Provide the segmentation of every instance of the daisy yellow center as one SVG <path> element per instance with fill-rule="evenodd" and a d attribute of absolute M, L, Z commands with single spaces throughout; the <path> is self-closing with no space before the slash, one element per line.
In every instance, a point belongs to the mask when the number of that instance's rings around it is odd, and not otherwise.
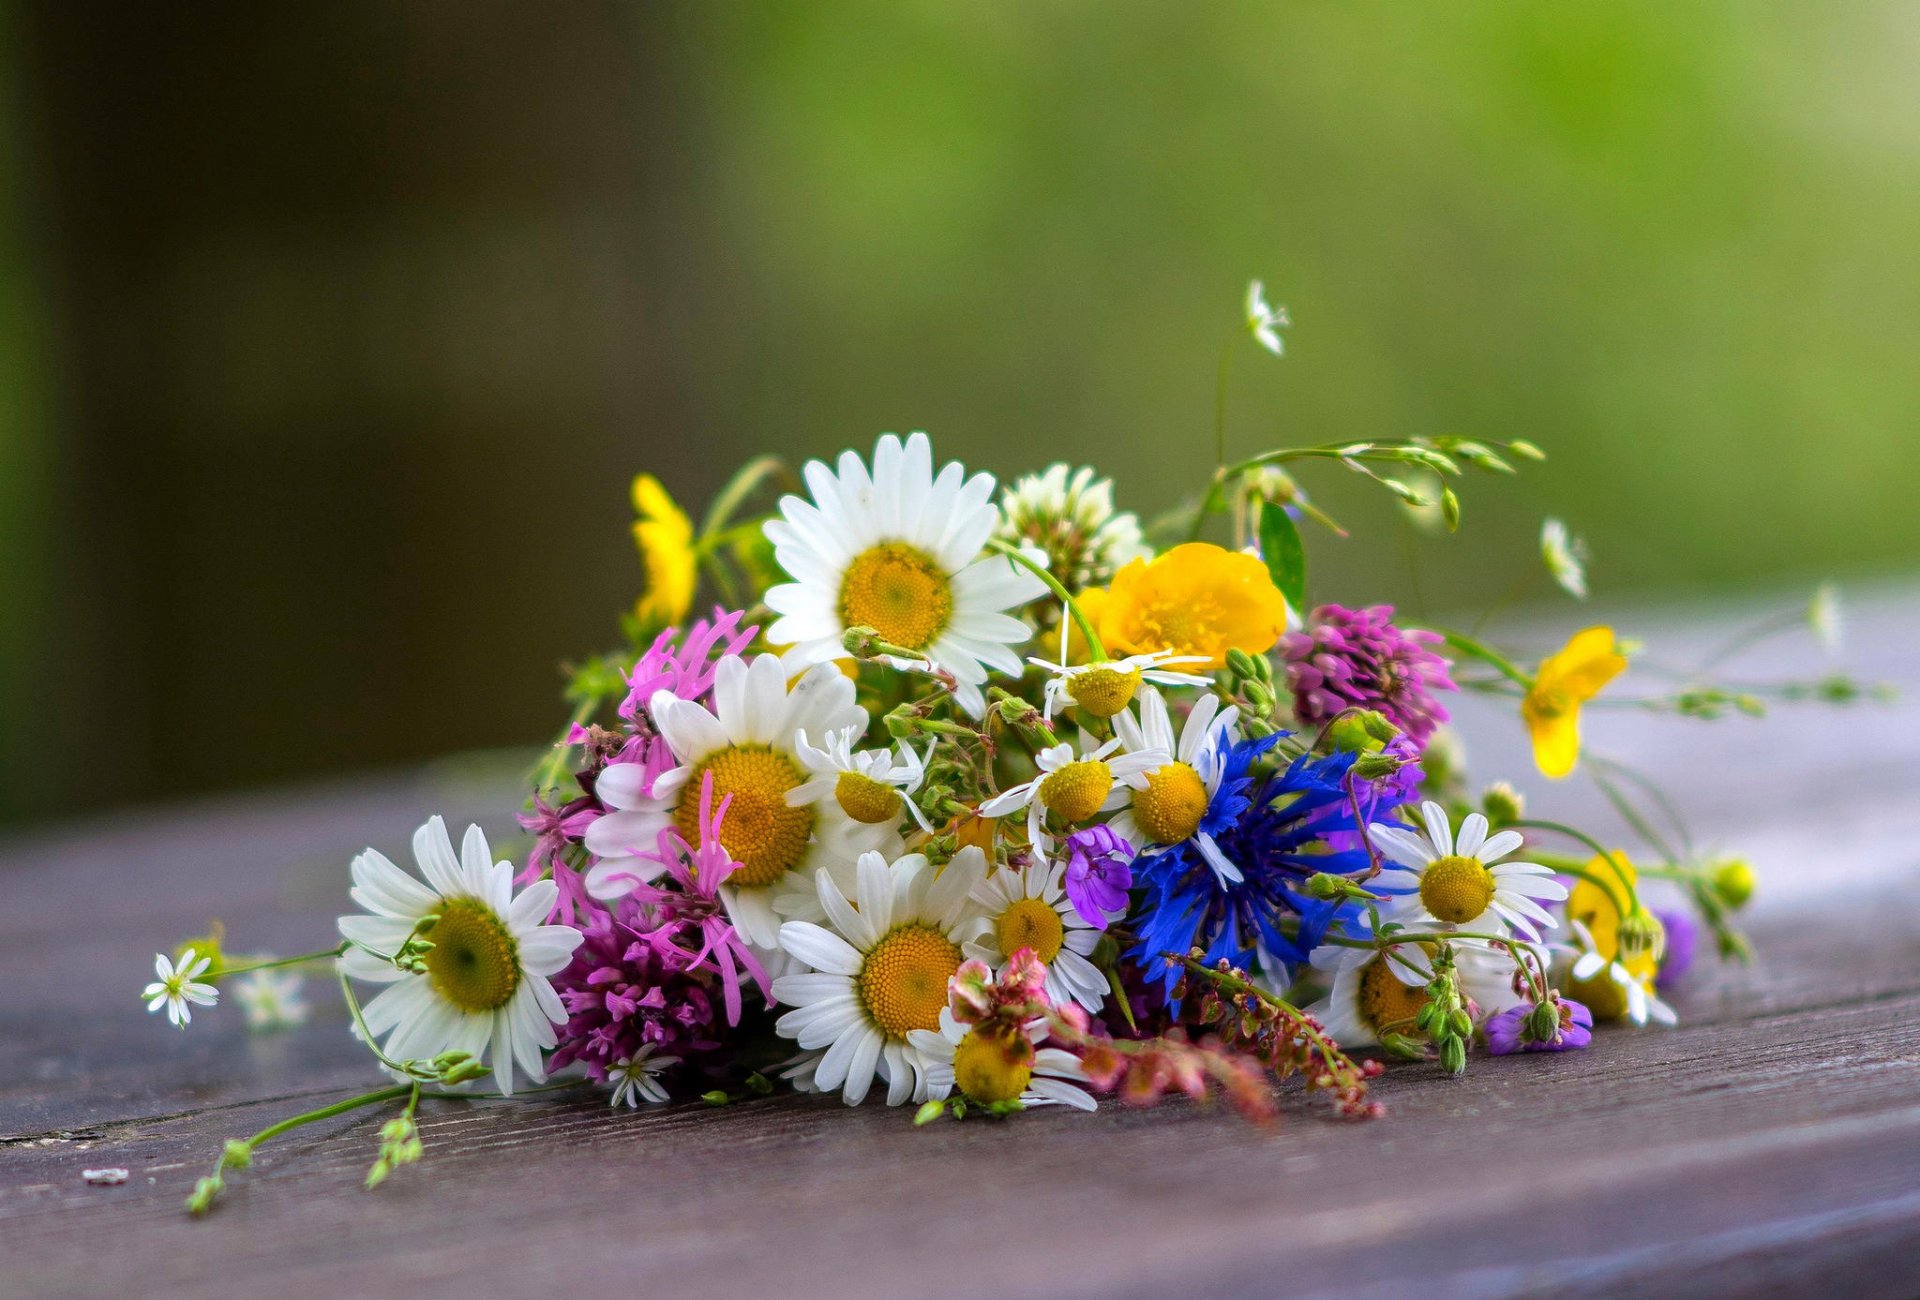
<path fill-rule="evenodd" d="M 1492 874 L 1477 858 L 1452 855 L 1441 858 L 1429 865 L 1422 874 L 1419 893 L 1422 904 L 1440 921 L 1457 924 L 1468 922 L 1483 914 L 1492 900 L 1495 884 Z"/>
<path fill-rule="evenodd" d="M 1377 1032 L 1390 1030 L 1415 1036 L 1418 1032 L 1411 1023 L 1427 1000 L 1424 987 L 1406 985 L 1389 966 L 1387 958 L 1375 956 L 1361 971 L 1358 1001 L 1362 1019 Z"/>
<path fill-rule="evenodd" d="M 814 822 L 812 808 L 788 806 L 786 793 L 803 782 L 793 761 L 763 745 L 731 746 L 707 758 L 690 774 L 674 816 L 678 831 L 690 843 L 699 844 L 702 780 L 709 772 L 713 778 L 713 806 L 732 796 L 720 828 L 721 845 L 741 865 L 728 880 L 737 887 L 770 886 L 801 861 Z"/>
<path fill-rule="evenodd" d="M 1113 774 L 1108 764 L 1095 758 L 1070 763 L 1048 774 L 1040 783 L 1037 793 L 1042 804 L 1070 823 L 1082 822 L 1099 810 L 1113 788 Z"/>
<path fill-rule="evenodd" d="M 996 935 L 1002 954 L 1009 957 L 1022 948 L 1030 948 L 1042 962 L 1051 963 L 1062 949 L 1064 937 L 1064 925 L 1058 912 L 1043 900 L 1028 898 L 1015 901 L 996 920 Z"/>
<path fill-rule="evenodd" d="M 517 946 L 502 919 L 482 901 L 467 896 L 441 900 L 438 921 L 424 932 L 434 946 L 425 954 L 426 973 L 435 992 L 466 1013 L 494 1011 L 510 1001 L 520 981 Z"/>
<path fill-rule="evenodd" d="M 1197 831 L 1208 804 L 1208 794 L 1204 783 L 1195 769 L 1186 763 L 1176 761 L 1164 765 L 1146 776 L 1147 788 L 1133 793 L 1132 808 L 1135 821 L 1152 843 L 1173 844 L 1191 838 Z"/>
<path fill-rule="evenodd" d="M 956 1046 L 954 1056 L 955 1086 L 975 1103 L 990 1104 L 1016 1100 L 1024 1094 L 1032 1076 L 1034 1052 L 1031 1042 L 1022 1034 L 1005 1030 L 984 1033 L 977 1029 L 968 1032 Z"/>
<path fill-rule="evenodd" d="M 883 640 L 915 650 L 925 650 L 947 626 L 954 605 L 950 577 L 924 551 L 899 543 L 884 543 L 865 550 L 850 562 L 842 580 L 838 609 L 846 627 L 872 626 Z"/>
<path fill-rule="evenodd" d="M 842 810 L 852 819 L 863 824 L 876 824 L 890 820 L 899 810 L 899 797 L 894 788 L 861 773 L 849 770 L 841 772 L 835 785 L 835 798 Z"/>
<path fill-rule="evenodd" d="M 1067 693 L 1081 710 L 1098 718 L 1112 718 L 1131 702 L 1141 682 L 1141 673 L 1137 670 L 1122 672 L 1110 667 L 1099 667 L 1071 675 L 1066 684 Z"/>
<path fill-rule="evenodd" d="M 948 983 L 964 959 L 961 950 L 940 932 L 923 924 L 910 924 L 892 930 L 868 951 L 856 980 L 857 990 L 871 1020 L 895 1041 L 904 1040 L 913 1029 L 938 1029 L 940 1010 L 948 1004 Z"/>

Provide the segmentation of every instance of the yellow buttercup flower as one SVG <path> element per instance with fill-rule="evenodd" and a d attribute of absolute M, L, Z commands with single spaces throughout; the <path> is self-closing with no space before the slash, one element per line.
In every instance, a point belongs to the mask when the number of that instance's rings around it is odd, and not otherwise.
<path fill-rule="evenodd" d="M 1614 677 L 1626 667 L 1627 660 L 1618 651 L 1612 628 L 1598 625 L 1576 633 L 1561 651 L 1544 660 L 1522 703 L 1522 713 L 1530 733 L 1535 760 L 1540 771 L 1549 778 L 1562 778 L 1574 771 L 1580 752 L 1580 710 Z"/>
<path fill-rule="evenodd" d="M 1223 666 L 1229 648 L 1259 655 L 1271 649 L 1285 628 L 1288 606 L 1259 558 L 1206 543 L 1188 543 L 1176 547 L 1151 561 L 1135 559 L 1116 573 L 1100 617 L 1099 632 L 1110 653 L 1128 654 L 1164 651 L 1202 658 L 1211 669 Z"/>
<path fill-rule="evenodd" d="M 655 477 L 642 473 L 633 480 L 632 499 L 638 518 L 632 527 L 635 540 L 646 571 L 646 591 L 636 604 L 636 616 L 649 627 L 680 623 L 690 611 L 697 584 L 697 560 L 692 546 L 694 530 L 691 522 Z"/>

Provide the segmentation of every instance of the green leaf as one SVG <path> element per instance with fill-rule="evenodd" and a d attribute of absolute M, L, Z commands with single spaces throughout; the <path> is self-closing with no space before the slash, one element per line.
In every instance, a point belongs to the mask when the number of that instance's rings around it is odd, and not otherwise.
<path fill-rule="evenodd" d="M 1282 506 L 1265 501 L 1260 509 L 1259 534 L 1261 552 L 1274 582 L 1295 614 L 1305 617 L 1306 561 L 1303 544 L 1295 523 Z"/>

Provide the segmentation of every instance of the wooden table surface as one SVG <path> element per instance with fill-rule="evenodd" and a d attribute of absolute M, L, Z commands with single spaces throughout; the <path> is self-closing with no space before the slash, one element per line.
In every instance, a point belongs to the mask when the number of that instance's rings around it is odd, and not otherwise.
<path fill-rule="evenodd" d="M 1856 596 L 1849 663 L 1906 690 L 1896 705 L 1700 724 L 1617 711 L 1590 721 L 1591 745 L 1636 756 L 1699 813 L 1699 828 L 1757 863 L 1762 890 L 1747 919 L 1761 959 L 1749 969 L 1702 967 L 1676 997 L 1681 1028 L 1603 1031 L 1585 1053 L 1474 1061 L 1462 1080 L 1423 1065 L 1393 1067 L 1377 1087 L 1391 1114 L 1375 1124 L 1343 1124 L 1292 1097 L 1280 1123 L 1255 1129 L 1227 1112 L 1183 1105 L 912 1128 L 906 1112 L 787 1095 L 717 1111 L 697 1104 L 614 1114 L 597 1096 L 425 1106 L 426 1159 L 371 1193 L 359 1189 L 380 1122 L 365 1112 L 313 1126 L 267 1148 L 205 1222 L 189 1221 L 180 1202 L 226 1138 L 378 1082 L 324 986 L 310 981 L 314 1019 L 289 1034 L 249 1036 L 236 1007 L 203 1014 L 182 1034 L 139 1006 L 152 955 L 221 918 L 240 947 L 297 952 L 330 940 L 351 854 L 369 841 L 403 857 L 408 830 L 432 810 L 504 833 L 516 796 L 496 765 L 450 764 L 429 772 L 93 819 L 0 845 L 0 1295 L 539 1295 L 1136 1296 L 1920 1293 L 1920 710 L 1915 703 L 1920 590 Z M 1515 773 L 1540 813 L 1607 825 L 1588 786 L 1527 780 L 1516 722 L 1476 705 L 1462 710 L 1479 778 Z M 1733 615 L 1640 611 L 1652 652 L 1683 661 L 1733 626 Z M 1782 641 L 1762 662 L 1807 674 L 1826 666 L 1811 646 Z M 124 1186 L 89 1186 L 83 1169 L 128 1168 Z"/>

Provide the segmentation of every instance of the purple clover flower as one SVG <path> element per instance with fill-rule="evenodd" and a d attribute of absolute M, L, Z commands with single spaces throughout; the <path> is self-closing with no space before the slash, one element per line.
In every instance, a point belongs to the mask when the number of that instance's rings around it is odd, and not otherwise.
<path fill-rule="evenodd" d="M 1433 697 L 1434 691 L 1458 689 L 1448 675 L 1450 663 L 1428 647 L 1443 641 L 1438 632 L 1399 629 L 1392 621 L 1393 607 L 1380 604 L 1357 610 L 1338 605 L 1316 607 L 1305 629 L 1283 635 L 1278 645 L 1300 722 L 1318 726 L 1350 708 L 1377 710 L 1421 745 L 1450 714 Z"/>
<path fill-rule="evenodd" d="M 1135 852 L 1131 844 L 1104 824 L 1075 830 L 1068 838 L 1065 891 L 1070 902 L 1083 921 L 1094 929 L 1103 930 L 1128 909 L 1133 876 L 1131 865 Z"/>

